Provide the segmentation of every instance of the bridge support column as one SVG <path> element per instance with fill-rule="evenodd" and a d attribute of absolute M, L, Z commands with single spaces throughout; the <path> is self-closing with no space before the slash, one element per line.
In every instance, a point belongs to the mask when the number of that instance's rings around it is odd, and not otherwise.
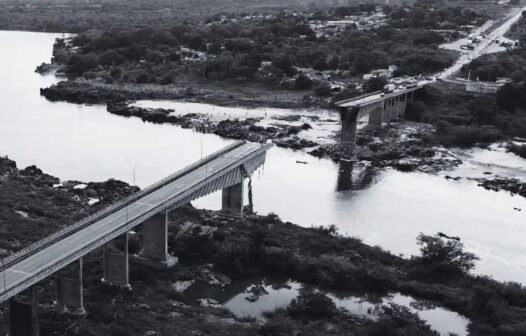
<path fill-rule="evenodd" d="M 397 97 L 393 98 L 393 105 L 391 115 L 391 120 L 397 120 L 399 115 L 399 102 L 400 96 L 395 96 Z"/>
<path fill-rule="evenodd" d="M 392 100 L 390 99 L 388 99 L 384 104 L 382 120 L 383 123 L 387 123 L 389 124 L 392 118 L 393 111 Z"/>
<path fill-rule="evenodd" d="M 357 123 L 357 118 L 359 111 L 359 107 L 353 107 L 352 109 L 344 108 L 340 108 L 341 126 L 340 135 L 340 139 L 341 145 L 353 149 L 356 143 Z"/>
<path fill-rule="evenodd" d="M 407 106 L 408 94 L 406 94 L 401 97 L 401 99 L 402 99 L 400 103 L 399 116 L 405 117 L 406 108 Z M 413 92 L 414 94 L 414 91 Z"/>
<path fill-rule="evenodd" d="M 84 314 L 85 312 L 83 304 L 83 259 L 81 258 L 75 262 L 76 266 L 76 278 L 67 278 L 61 275 L 61 271 L 58 271 L 56 275 L 56 295 L 55 310 L 59 313 L 64 313 L 68 311 L 75 314 Z"/>
<path fill-rule="evenodd" d="M 243 199 L 244 185 L 243 180 L 241 182 L 226 188 L 222 189 L 222 212 L 224 215 L 236 217 L 242 217 L 243 213 Z"/>
<path fill-rule="evenodd" d="M 143 244 L 143 248 L 139 255 L 134 260 L 138 262 L 150 266 L 162 268 L 168 268 L 173 266 L 178 262 L 178 258 L 173 256 L 168 253 L 168 212 L 164 213 L 159 213 L 148 219 L 142 224 Z"/>
<path fill-rule="evenodd" d="M 384 108 L 384 106 L 380 107 L 377 107 L 370 112 L 369 115 L 369 126 L 376 128 L 381 128 L 383 124 L 384 112 L 388 107 Z"/>
<path fill-rule="evenodd" d="M 110 251 L 108 244 L 104 245 L 103 252 L 103 262 L 104 276 L 101 281 L 105 284 L 114 285 L 129 289 L 131 289 L 129 282 L 129 265 L 128 242 L 128 232 L 127 232 L 118 238 L 123 239 L 123 252 L 118 252 Z"/>
<path fill-rule="evenodd" d="M 39 336 L 39 322 L 37 310 L 36 286 L 32 286 L 28 290 L 27 302 L 19 301 L 15 296 L 9 300 L 9 336 Z"/>

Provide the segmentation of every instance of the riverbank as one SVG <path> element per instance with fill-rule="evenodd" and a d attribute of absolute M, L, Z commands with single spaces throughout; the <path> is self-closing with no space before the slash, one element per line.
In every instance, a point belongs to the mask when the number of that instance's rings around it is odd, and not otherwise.
<path fill-rule="evenodd" d="M 295 104 L 293 100 L 264 107 L 296 108 L 301 110 L 291 110 L 287 116 L 273 117 L 271 125 L 261 125 L 262 118 L 236 118 L 224 120 L 218 120 L 204 114 L 182 113 L 173 109 L 140 107 L 130 103 L 129 95 L 103 90 L 88 90 L 83 81 L 61 82 L 50 88 L 41 89 L 41 94 L 52 101 L 67 101 L 77 103 L 107 103 L 107 111 L 113 114 L 128 117 L 137 117 L 147 122 L 176 125 L 185 128 L 190 128 L 199 132 L 216 134 L 224 138 L 239 139 L 263 143 L 272 140 L 277 146 L 297 150 L 304 150 L 311 155 L 321 158 L 330 158 L 335 161 L 354 159 L 371 162 L 374 167 L 392 167 L 404 171 L 439 171 L 458 165 L 459 161 L 449 157 L 429 139 L 435 131 L 430 125 L 409 122 L 395 123 L 382 129 L 372 129 L 364 128 L 357 134 L 357 146 L 354 153 L 338 145 L 337 139 L 328 143 L 318 138 L 307 138 L 302 135 L 313 128 L 312 123 L 322 120 L 314 111 L 323 107 L 317 106 L 306 118 L 311 121 L 297 125 L 308 104 Z M 249 102 L 250 108 L 255 107 L 254 101 L 241 99 L 244 103 L 232 108 L 237 109 Z M 195 97 L 189 100 L 179 96 L 184 101 L 202 101 Z M 336 138 L 339 134 L 335 133 L 329 136 Z M 236 100 L 231 100 L 229 104 L 235 104 Z M 145 97 L 131 95 L 135 98 Z M 72 84 L 75 89 L 71 89 Z"/>
<path fill-rule="evenodd" d="M 341 236 L 331 227 L 302 228 L 282 221 L 276 216 L 247 215 L 244 220 L 228 219 L 213 211 L 206 211 L 187 206 L 171 213 L 169 223 L 169 252 L 179 257 L 180 264 L 168 271 L 153 271 L 136 264 L 131 264 L 130 273 L 133 290 L 129 292 L 103 286 L 100 282 L 100 253 L 92 253 L 85 258 L 85 301 L 88 314 L 84 316 L 56 315 L 49 304 L 53 297 L 52 279 L 48 279 L 39 288 L 40 312 L 43 331 L 64 332 L 81 335 L 89 331 L 96 334 L 133 335 L 163 335 L 176 329 L 182 334 L 211 331 L 235 335 L 273 335 L 279 330 L 291 333 L 300 331 L 307 335 L 326 333 L 329 326 L 332 333 L 361 333 L 369 335 L 372 331 L 403 335 L 436 335 L 417 316 L 398 306 L 384 309 L 377 320 L 358 317 L 335 308 L 324 294 L 305 290 L 283 311 L 268 315 L 265 324 L 252 320 L 240 319 L 212 301 L 206 300 L 200 305 L 190 301 L 173 287 L 176 282 L 201 281 L 227 287 L 232 283 L 244 278 L 280 276 L 322 288 L 337 288 L 362 295 L 398 292 L 451 309 L 469 318 L 471 335 L 517 335 L 524 331 L 522 321 L 526 320 L 526 290 L 520 285 L 499 283 L 488 278 L 469 275 L 444 260 L 431 262 L 421 258 L 403 259 L 380 249 L 363 244 L 359 239 Z M 10 246 L 8 253 L 20 248 L 30 242 L 58 229 L 63 225 L 94 211 L 104 203 L 111 202 L 134 189 L 122 182 L 114 181 L 99 184 L 59 181 L 34 167 L 19 170 L 13 161 L 0 158 L 2 207 L 1 227 L 4 231 L 2 246 Z M 141 234 L 139 230 L 130 240 L 130 253 L 137 253 L 141 248 Z M 455 239 L 434 238 L 443 247 L 457 244 Z M 21 242 L 19 238 L 29 231 L 35 235 Z M 36 200 L 45 212 L 30 207 Z M 23 191 L 22 185 L 32 189 L 31 193 Z M 102 203 L 92 203 L 96 196 Z"/>

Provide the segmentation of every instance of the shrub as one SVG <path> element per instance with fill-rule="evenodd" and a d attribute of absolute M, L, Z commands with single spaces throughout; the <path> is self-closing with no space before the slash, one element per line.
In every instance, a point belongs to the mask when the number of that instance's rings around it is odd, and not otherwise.
<path fill-rule="evenodd" d="M 419 261 L 420 261 L 434 273 L 445 275 L 463 274 L 468 272 L 474 268 L 476 261 L 480 259 L 472 253 L 463 251 L 464 245 L 457 239 L 444 238 L 437 236 L 432 236 L 421 234 L 417 238 L 417 243 L 420 247 L 421 256 Z"/>
<path fill-rule="evenodd" d="M 337 314 L 337 309 L 333 301 L 323 293 L 310 290 L 302 289 L 298 297 L 292 300 L 288 307 L 288 311 L 291 317 L 296 318 L 312 318 L 317 319 L 331 317 Z"/>
<path fill-rule="evenodd" d="M 313 83 L 311 79 L 305 75 L 303 74 L 299 74 L 295 81 L 295 85 L 297 89 L 302 90 L 310 89 L 312 87 Z"/>
<path fill-rule="evenodd" d="M 319 85 L 314 89 L 316 96 L 321 97 L 327 97 L 331 95 L 331 89 L 329 85 L 330 84 L 324 83 Z"/>
<path fill-rule="evenodd" d="M 149 74 L 143 73 L 137 76 L 135 82 L 138 84 L 142 84 L 147 83 L 151 80 L 150 79 L 148 75 Z"/>

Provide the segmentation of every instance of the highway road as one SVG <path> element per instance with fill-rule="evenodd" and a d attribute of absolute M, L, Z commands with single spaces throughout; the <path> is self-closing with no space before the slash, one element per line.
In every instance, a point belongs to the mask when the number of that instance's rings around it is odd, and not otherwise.
<path fill-rule="evenodd" d="M 486 53 L 491 52 L 495 45 L 494 40 L 502 40 L 504 35 L 511 27 L 515 23 L 519 20 L 522 14 L 522 11 L 526 10 L 526 6 L 525 8 L 518 9 L 503 23 L 490 32 L 486 34 L 486 38 L 482 39 L 480 43 L 476 46 L 474 50 L 461 55 L 457 61 L 450 67 L 438 75 L 439 78 L 443 80 L 447 80 L 460 70 L 465 65 L 469 64 L 472 60 L 477 58 Z M 483 33 L 480 30 L 479 33 Z"/>
<path fill-rule="evenodd" d="M 503 36 L 511 27 L 515 23 L 519 20 L 526 7 L 515 10 L 502 24 L 498 26 L 491 32 L 486 34 L 486 38 L 481 41 L 472 52 L 462 54 L 453 65 L 442 72 L 433 75 L 431 80 L 422 79 L 418 81 L 417 87 L 421 87 L 433 82 L 438 78 L 450 82 L 459 82 L 450 78 L 456 73 L 465 65 L 469 64 L 473 59 L 477 58 L 486 53 L 500 51 L 500 49 L 495 49 L 495 45 L 494 40 L 501 40 L 505 39 Z M 398 95 L 398 94 L 415 90 L 415 88 L 403 89 L 396 88 L 393 93 L 387 94 L 379 93 L 374 95 L 370 95 L 362 98 L 358 97 L 356 99 L 340 104 L 339 107 L 350 107 L 355 106 L 368 105 L 389 97 Z M 476 35 L 482 34 L 491 27 L 493 21 L 488 21 L 482 26 L 476 29 L 474 33 Z M 452 43 L 441 46 L 448 49 L 454 49 L 457 45 L 460 52 L 460 46 L 466 38 Z M 467 82 L 463 81 L 458 83 L 464 84 Z"/>
<path fill-rule="evenodd" d="M 159 212 L 168 206 L 185 197 L 201 183 L 215 174 L 225 172 L 238 166 L 240 162 L 266 149 L 268 145 L 247 143 L 232 150 L 184 175 L 172 182 L 148 194 L 125 207 L 97 221 L 83 229 L 49 246 L 6 269 L 5 272 L 0 272 L 0 303 L 9 298 L 5 293 L 28 280 L 36 277 L 47 272 L 55 266 L 72 257 L 77 258 L 101 246 L 106 242 L 108 237 L 115 237 L 129 230 L 128 224 L 138 225 L 147 218 Z"/>

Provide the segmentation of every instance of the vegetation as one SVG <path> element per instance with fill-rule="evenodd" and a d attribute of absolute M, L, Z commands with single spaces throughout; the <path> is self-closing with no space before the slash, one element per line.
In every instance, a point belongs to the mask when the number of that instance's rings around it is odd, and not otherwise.
<path fill-rule="evenodd" d="M 497 104 L 499 108 L 515 114 L 520 124 L 524 125 L 524 112 L 526 109 L 526 73 L 524 69 L 526 69 L 526 11 L 524 11 L 520 20 L 514 27 L 515 31 L 513 35 L 518 41 L 518 46 L 503 52 L 485 55 L 473 61 L 463 69 L 464 75 L 470 75 L 471 79 L 475 79 L 483 81 L 495 81 L 500 77 L 509 78 L 513 81 L 505 85 L 498 90 L 497 97 Z"/>
<path fill-rule="evenodd" d="M 462 6 L 451 6 L 441 1 L 425 0 L 417 0 L 413 6 L 409 7 L 394 7 L 396 8 L 386 7 L 384 10 L 388 13 L 391 20 L 391 26 L 398 28 L 422 28 L 431 29 L 454 30 L 458 29 L 468 31 L 468 26 L 475 26 L 482 25 L 489 17 L 484 13 L 478 13 L 472 9 Z M 431 38 L 438 35 L 437 33 L 429 32 L 428 37 Z M 459 37 L 458 32 L 452 37 Z"/>
<path fill-rule="evenodd" d="M 421 121 L 433 124 L 438 131 L 434 134 L 429 136 L 427 140 L 447 145 L 470 147 L 477 143 L 489 143 L 512 137 L 526 137 L 526 115 L 523 110 L 518 108 L 511 110 L 500 106 L 522 99 L 522 96 L 516 96 L 507 103 L 499 103 L 506 86 L 496 96 L 486 95 L 474 95 L 465 91 L 464 86 L 457 86 L 447 83 L 432 85 L 416 93 L 414 104 L 408 104 L 407 117 L 412 120 Z"/>
<path fill-rule="evenodd" d="M 334 228 L 303 228 L 281 221 L 276 215 L 261 216 L 249 215 L 242 220 L 221 218 L 214 212 L 183 207 L 170 216 L 169 252 L 178 256 L 181 263 L 174 269 L 152 271 L 135 263 L 130 266 L 130 276 L 134 290 L 129 292 L 103 286 L 100 282 L 100 254 L 95 252 L 85 257 L 84 273 L 86 316 L 58 315 L 47 305 L 41 305 L 42 334 L 52 333 L 75 326 L 67 332 L 73 335 L 83 335 L 89 331 L 97 334 L 138 335 L 154 332 L 161 335 L 206 332 L 223 335 L 290 335 L 300 331 L 306 335 L 325 335 L 329 324 L 334 334 L 383 335 L 437 335 L 423 321 L 403 307 L 389 306 L 383 308 L 378 320 L 357 320 L 335 307 L 333 302 L 320 292 L 304 289 L 287 309 L 267 316 L 268 323 L 261 327 L 255 322 L 240 321 L 223 309 L 199 306 L 172 288 L 173 281 L 199 279 L 204 281 L 233 278 L 277 275 L 317 286 L 373 293 L 401 292 L 448 308 L 470 318 L 470 335 L 521 335 L 526 317 L 526 289 L 517 283 L 500 283 L 485 277 L 470 275 L 476 257 L 463 250 L 461 243 L 449 239 L 422 235 L 418 239 L 421 245 L 421 255 L 409 260 L 395 256 L 377 247 L 368 246 L 355 238 L 339 236 Z M 2 246 L 8 246 L 37 225 L 41 228 L 36 234 L 56 230 L 56 223 L 70 223 L 70 213 L 92 212 L 84 201 L 91 194 L 108 201 L 120 192 L 114 186 L 126 187 L 123 183 L 88 184 L 84 189 L 73 188 L 78 182 L 66 183 L 59 189 L 52 187 L 57 180 L 34 167 L 19 172 L 14 162 L 2 158 L 0 191 L 4 198 L 3 211 L 12 215 L 0 218 L 0 229 L 11 234 L 2 236 Z M 39 288 L 40 302 L 50 302 L 54 297 L 53 278 L 48 278 Z M 36 201 L 55 214 L 39 222 L 39 215 L 28 207 Z M 141 227 L 130 243 L 133 254 L 141 249 Z M 30 211 L 28 217 L 18 215 L 12 206 L 5 202 L 10 199 L 16 200 L 16 208 Z M 32 192 L 20 192 L 22 185 L 31 185 Z M 14 215 L 20 216 L 16 226 L 10 226 Z M 68 202 L 58 202 L 58 197 L 48 198 L 52 192 Z"/>

